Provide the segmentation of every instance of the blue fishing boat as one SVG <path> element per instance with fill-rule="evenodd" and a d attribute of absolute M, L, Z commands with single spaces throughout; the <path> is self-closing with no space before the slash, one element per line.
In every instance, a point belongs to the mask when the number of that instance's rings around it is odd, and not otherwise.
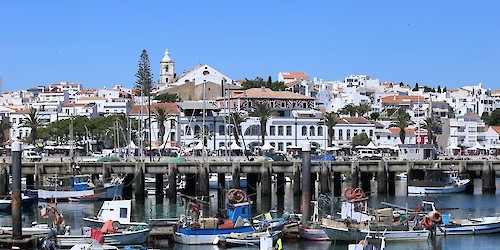
<path fill-rule="evenodd" d="M 250 220 L 250 208 L 251 202 L 247 201 L 244 201 L 245 197 L 244 193 L 241 190 L 233 189 L 228 192 L 228 203 L 226 204 L 227 214 L 227 218 L 223 218 L 220 216 L 217 218 L 203 218 L 195 219 L 200 211 L 200 207 L 194 202 L 187 203 L 193 215 L 191 218 L 185 216 L 181 216 L 180 220 L 174 227 L 174 240 L 178 243 L 192 245 L 217 244 L 221 236 L 226 236 L 232 233 L 248 233 L 255 232 Z"/>

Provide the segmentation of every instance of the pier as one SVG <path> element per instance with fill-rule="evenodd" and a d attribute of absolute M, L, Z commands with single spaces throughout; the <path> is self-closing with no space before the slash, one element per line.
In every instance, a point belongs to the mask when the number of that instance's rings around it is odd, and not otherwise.
<path fill-rule="evenodd" d="M 278 188 L 284 184 L 286 175 L 294 181 L 294 195 L 301 195 L 301 161 L 277 161 L 255 162 L 251 161 L 231 162 L 221 161 L 189 162 L 176 163 L 156 162 L 30 162 L 21 162 L 22 176 L 26 177 L 27 188 L 30 188 L 40 183 L 44 175 L 71 173 L 76 169 L 81 173 L 108 176 L 112 174 L 118 174 L 127 175 L 126 179 L 134 182 L 128 188 L 134 188 L 135 195 L 144 196 L 144 175 L 149 174 L 154 174 L 157 182 L 156 189 L 157 193 L 162 193 L 164 175 L 166 175 L 171 188 L 167 191 L 167 196 L 173 197 L 177 194 L 176 185 L 177 179 L 186 174 L 186 193 L 207 196 L 209 188 L 208 178 L 211 173 L 220 174 L 218 180 L 222 186 L 224 182 L 223 174 L 233 175 L 233 188 L 239 188 L 239 178 L 242 174 L 246 174 L 249 187 L 247 191 L 250 195 L 257 193 L 257 184 L 262 185 L 261 192 L 263 196 L 269 196 L 271 179 L 276 176 Z M 462 173 L 481 178 L 483 193 L 495 193 L 495 171 L 500 171 L 500 160 L 431 160 L 413 161 L 391 160 L 311 162 L 312 183 L 319 179 L 319 193 L 329 193 L 333 192 L 335 196 L 341 196 L 341 173 L 352 177 L 352 186 L 359 187 L 366 191 L 376 192 L 380 194 L 394 194 L 395 177 L 397 172 L 408 172 L 408 177 L 417 176 L 426 169 L 441 170 L 456 170 Z M 0 176 L 0 194 L 6 194 L 9 177 L 12 172 L 11 164 L 3 161 L 0 165 L 0 172 L 5 174 Z M 376 175 L 377 190 L 370 190 L 370 179 Z M 284 192 L 281 188 L 277 192 Z"/>

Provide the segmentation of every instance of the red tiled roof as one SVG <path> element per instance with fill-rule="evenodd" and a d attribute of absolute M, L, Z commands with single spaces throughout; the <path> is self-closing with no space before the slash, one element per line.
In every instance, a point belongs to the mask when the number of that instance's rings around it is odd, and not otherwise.
<path fill-rule="evenodd" d="M 489 126 L 498 134 L 500 134 L 500 126 Z"/>
<path fill-rule="evenodd" d="M 167 114 L 176 115 L 180 112 L 176 103 L 153 103 L 151 106 L 151 111 L 152 113 L 156 113 L 156 107 L 160 107 L 164 109 L 165 110 Z M 129 114 L 134 115 L 139 115 L 141 111 L 141 105 L 133 105 L 129 113 Z M 144 104 L 143 109 L 143 114 L 147 114 L 148 112 L 148 106 Z"/>
<path fill-rule="evenodd" d="M 284 79 L 308 79 L 308 77 L 306 73 L 302 72 L 283 72 L 282 75 Z"/>
<path fill-rule="evenodd" d="M 295 81 L 291 81 L 284 84 L 286 87 L 290 87 L 298 83 L 300 81 L 298 80 L 293 80 Z"/>

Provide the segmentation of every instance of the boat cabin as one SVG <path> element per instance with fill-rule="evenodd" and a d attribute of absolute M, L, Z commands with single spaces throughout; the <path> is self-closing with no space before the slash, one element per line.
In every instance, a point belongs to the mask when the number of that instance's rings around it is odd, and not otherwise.
<path fill-rule="evenodd" d="M 58 190 L 70 190 L 81 191 L 91 189 L 95 187 L 92 182 L 92 178 L 90 174 L 85 174 L 83 175 L 78 175 L 58 176 L 48 177 L 47 180 L 49 188 L 56 188 L 56 186 Z"/>
<path fill-rule="evenodd" d="M 251 219 L 250 212 L 251 212 L 250 208 L 251 202 L 247 201 L 246 202 L 242 202 L 234 204 L 230 203 L 228 203 L 226 207 L 227 209 L 227 214 L 230 220 L 234 223 L 238 220 L 239 216 L 240 218 L 249 220 Z"/>
<path fill-rule="evenodd" d="M 113 221 L 117 221 L 121 224 L 130 224 L 131 220 L 131 200 L 114 200 L 112 201 L 105 201 L 101 207 L 97 216 L 100 220 L 105 221 L 111 220 Z"/>

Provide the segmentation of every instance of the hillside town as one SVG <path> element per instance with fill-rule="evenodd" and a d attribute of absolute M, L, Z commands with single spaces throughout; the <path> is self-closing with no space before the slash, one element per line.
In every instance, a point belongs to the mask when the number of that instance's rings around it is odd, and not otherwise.
<path fill-rule="evenodd" d="M 405 159 L 424 159 L 457 156 L 478 157 L 495 156 L 500 148 L 500 127 L 495 124 L 496 110 L 500 105 L 500 91 L 486 89 L 481 83 L 449 90 L 444 86 L 422 86 L 417 83 L 385 82 L 367 75 L 349 75 L 342 80 L 328 81 L 308 76 L 307 72 L 277 72 L 276 82 L 284 84 L 283 90 L 273 90 L 270 86 L 273 81 L 271 77 L 266 81 L 258 77 L 255 81 L 269 84 L 258 87 L 245 88 L 245 83 L 252 80 L 237 80 L 207 64 L 194 66 L 191 70 L 177 73 L 174 62 L 167 49 L 159 65 L 159 78 L 149 98 L 138 91 L 133 85 L 96 88 L 85 88 L 83 83 L 67 82 L 52 83 L 47 86 L 36 86 L 29 89 L 0 93 L 1 144 L 6 150 L 13 141 L 18 140 L 36 149 L 62 149 L 71 147 L 85 155 L 106 150 L 128 149 L 136 152 L 142 147 L 147 154 L 160 154 L 166 150 L 184 155 L 234 155 L 257 154 L 264 148 L 290 155 L 307 140 L 319 154 L 330 152 L 336 156 L 352 156 L 357 147 L 373 149 L 384 156 Z M 95 132 L 92 127 L 76 128 L 76 117 L 85 117 L 91 120 L 115 115 L 122 116 L 125 121 L 115 123 L 105 131 Z M 49 132 L 42 136 L 41 128 L 65 120 L 72 120 L 68 135 L 58 135 Z M 32 142 L 32 123 L 39 127 L 38 138 Z M 162 103 L 161 96 L 175 96 L 176 100 Z"/>

